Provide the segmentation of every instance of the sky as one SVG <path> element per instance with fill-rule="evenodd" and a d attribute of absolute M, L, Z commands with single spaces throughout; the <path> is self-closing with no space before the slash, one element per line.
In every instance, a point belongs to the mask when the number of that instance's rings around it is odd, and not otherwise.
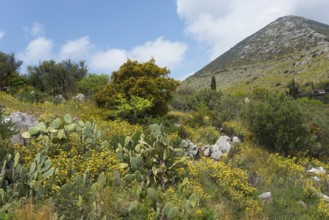
<path fill-rule="evenodd" d="M 0 51 L 7 53 L 14 53 L 17 59 L 24 62 L 19 71 L 23 74 L 27 73 L 26 67 L 37 65 L 42 61 L 52 59 L 58 62 L 68 59 L 75 61 L 84 60 L 90 73 L 103 74 L 110 74 L 114 71 L 118 70 L 121 65 L 129 59 L 145 62 L 153 58 L 160 67 L 167 67 L 170 71 L 170 77 L 181 80 L 196 72 L 239 42 L 280 17 L 288 15 L 296 15 L 324 23 L 329 24 L 329 0 L 323 0 L 161 0 L 28 0 L 0 0 Z"/>

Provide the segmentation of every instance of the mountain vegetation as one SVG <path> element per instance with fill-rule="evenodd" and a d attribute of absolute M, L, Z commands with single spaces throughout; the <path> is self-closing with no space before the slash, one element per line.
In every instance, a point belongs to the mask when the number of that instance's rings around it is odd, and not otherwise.
<path fill-rule="evenodd" d="M 19 73 L 21 62 L 12 54 L 0 53 L 0 141 L 0 219 L 162 219 L 329 219 L 329 164 L 329 110 L 325 90 L 329 84 L 326 78 L 308 71 L 315 66 L 324 68 L 328 57 L 325 51 L 328 46 L 322 38 L 326 34 L 327 26 L 302 18 L 289 16 L 281 18 L 245 40 L 219 58 L 220 64 L 214 61 L 199 72 L 182 83 L 170 78 L 168 69 L 157 65 L 153 58 L 143 64 L 129 59 L 109 77 L 105 74 L 97 75 L 89 72 L 83 61 L 76 63 L 70 60 L 58 62 L 51 60 L 42 62 L 38 65 L 28 67 L 29 73 L 25 75 Z M 309 58 L 315 48 L 323 52 Z M 290 69 L 280 77 L 280 67 Z M 245 73 L 258 77 L 251 82 Z"/>
<path fill-rule="evenodd" d="M 320 23 L 300 17 L 294 16 L 287 16 L 278 19 L 249 37 L 243 40 L 228 51 L 211 62 L 193 75 L 184 80 L 180 86 L 183 89 L 198 89 L 207 88 L 213 75 L 219 83 L 216 85 L 220 90 L 242 95 L 247 95 L 256 88 L 265 88 L 272 91 L 286 91 L 288 84 L 294 79 L 299 86 L 300 91 L 310 92 L 312 83 L 321 89 L 320 84 L 324 81 L 328 81 L 329 77 L 329 68 L 328 64 L 329 50 L 329 26 L 325 24 Z"/>

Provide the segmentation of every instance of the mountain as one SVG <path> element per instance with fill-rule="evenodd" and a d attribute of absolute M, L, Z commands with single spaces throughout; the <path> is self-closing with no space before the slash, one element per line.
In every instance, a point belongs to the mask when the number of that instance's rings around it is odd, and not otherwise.
<path fill-rule="evenodd" d="M 287 84 L 294 78 L 298 85 L 306 89 L 312 85 L 329 79 L 329 25 L 324 24 L 298 16 L 286 16 L 278 19 L 252 35 L 243 40 L 225 53 L 214 60 L 193 75 L 182 81 L 181 88 L 193 89 L 210 88 L 211 76 L 215 76 L 217 83 L 217 88 L 233 92 L 243 92 L 250 91 L 256 88 L 266 88 L 272 90 L 282 90 L 287 88 Z"/>

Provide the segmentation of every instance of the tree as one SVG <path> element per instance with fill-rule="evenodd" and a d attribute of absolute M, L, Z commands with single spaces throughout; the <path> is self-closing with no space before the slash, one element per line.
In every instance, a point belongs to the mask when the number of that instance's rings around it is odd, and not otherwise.
<path fill-rule="evenodd" d="M 139 63 L 136 61 L 129 60 L 120 67 L 118 71 L 113 72 L 111 80 L 105 87 L 96 94 L 96 102 L 99 106 L 104 108 L 115 109 L 118 104 L 118 100 L 121 98 L 127 99 L 128 103 L 134 95 L 135 96 L 151 101 L 153 105 L 145 114 L 153 116 L 163 115 L 168 111 L 167 103 L 172 97 L 172 93 L 177 87 L 179 82 L 169 77 L 169 70 L 166 68 L 162 68 L 156 65 L 154 59 L 152 59 L 144 63 Z"/>
<path fill-rule="evenodd" d="M 105 74 L 99 74 L 101 75 L 93 74 L 88 74 L 87 77 L 83 78 L 80 82 L 79 80 L 78 86 L 79 92 L 80 92 L 88 96 L 90 96 L 94 94 L 99 90 L 103 88 L 108 82 L 109 80 L 109 76 Z"/>
<path fill-rule="evenodd" d="M 22 64 L 22 61 L 17 61 L 14 55 L 15 54 L 6 54 L 0 51 L 0 87 L 8 86 L 8 81 L 9 77 L 16 73 L 17 73 L 18 69 Z"/>
<path fill-rule="evenodd" d="M 37 66 L 29 66 L 28 69 L 29 74 L 28 78 L 31 84 L 37 89 L 43 92 L 45 92 L 51 95 L 58 95 L 60 94 L 66 97 L 77 91 L 77 82 L 86 76 L 87 72 L 87 68 L 83 60 L 78 63 L 74 63 L 70 60 L 65 60 L 57 64 L 53 59 L 49 61 L 44 61 Z"/>
<path fill-rule="evenodd" d="M 217 86 L 216 88 L 216 81 L 215 76 L 212 76 L 211 83 L 211 90 L 216 90 Z"/>
<path fill-rule="evenodd" d="M 298 94 L 298 89 L 294 80 L 295 79 L 293 79 L 289 86 L 289 95 L 293 97 L 294 98 L 296 98 Z"/>

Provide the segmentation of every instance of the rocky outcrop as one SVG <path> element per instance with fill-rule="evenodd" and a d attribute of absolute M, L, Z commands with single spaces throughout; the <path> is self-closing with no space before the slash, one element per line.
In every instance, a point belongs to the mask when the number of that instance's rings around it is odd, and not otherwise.
<path fill-rule="evenodd" d="M 24 144 L 24 140 L 21 136 L 21 133 L 28 130 L 31 127 L 37 126 L 37 120 L 32 116 L 26 113 L 18 112 L 13 112 L 12 114 L 6 117 L 5 118 L 6 121 L 10 121 L 9 120 L 13 123 L 14 126 L 13 127 L 18 133 L 11 138 L 11 142 L 14 144 Z"/>
<path fill-rule="evenodd" d="M 81 94 L 77 94 L 76 96 L 72 97 L 73 100 L 83 102 L 87 100 L 87 97 L 83 94 L 79 93 Z"/>
<path fill-rule="evenodd" d="M 199 150 L 198 146 L 193 143 L 192 141 L 188 140 L 184 140 L 180 143 L 179 147 L 180 147 L 184 150 L 184 154 L 182 155 L 187 156 L 188 156 L 193 159 L 198 155 Z"/>
<path fill-rule="evenodd" d="M 215 160 L 219 160 L 221 156 L 222 156 L 229 153 L 232 147 L 238 146 L 241 142 L 241 141 L 238 137 L 234 137 L 231 139 L 230 137 L 226 136 L 221 136 L 216 142 L 214 145 L 207 145 L 203 147 L 203 152 L 204 156 L 210 157 Z"/>

